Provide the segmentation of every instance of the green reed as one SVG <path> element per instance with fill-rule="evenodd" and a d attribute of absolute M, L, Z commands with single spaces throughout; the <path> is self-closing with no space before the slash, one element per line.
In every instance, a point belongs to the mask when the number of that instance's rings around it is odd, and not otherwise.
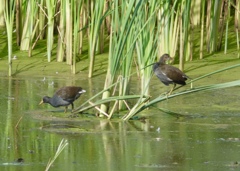
<path fill-rule="evenodd" d="M 103 12 L 105 1 L 106 0 L 100 0 L 96 1 L 89 1 L 90 10 L 90 17 L 89 42 L 89 48 L 88 46 L 89 54 L 90 63 L 89 66 L 89 72 L 88 77 L 92 77 L 93 73 L 93 70 L 95 58 L 95 53 L 98 39 L 99 35 L 99 31 L 103 20 Z"/>
<path fill-rule="evenodd" d="M 51 160 L 50 158 L 49 161 L 45 169 L 45 171 L 48 171 L 54 162 L 63 150 L 68 144 L 68 141 L 66 139 L 62 139 L 60 143 L 54 156 Z"/>
<path fill-rule="evenodd" d="M 4 16 L 6 24 L 7 35 L 8 41 L 8 76 L 12 76 L 12 40 L 13 26 L 14 22 L 15 8 L 15 1 L 13 0 L 9 0 L 11 1 L 6 1 L 6 7 L 4 11 Z"/>

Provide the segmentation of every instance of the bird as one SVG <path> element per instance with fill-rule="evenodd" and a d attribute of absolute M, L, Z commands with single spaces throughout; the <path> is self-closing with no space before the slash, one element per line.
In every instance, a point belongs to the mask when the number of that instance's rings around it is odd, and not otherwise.
<path fill-rule="evenodd" d="M 181 86 L 186 85 L 186 82 L 185 82 L 189 77 L 179 69 L 173 66 L 167 64 L 165 63 L 169 60 L 170 60 L 174 59 L 170 57 L 169 54 L 163 54 L 160 58 L 159 62 L 156 62 L 153 66 L 153 70 L 154 74 L 158 77 L 161 82 L 167 86 L 170 84 L 174 84 L 173 85 L 172 89 L 166 94 L 170 95 L 176 86 L 176 84 L 183 85 Z"/>
<path fill-rule="evenodd" d="M 46 96 L 44 96 L 39 104 L 40 106 L 43 103 L 49 103 L 51 106 L 56 107 L 65 106 L 65 110 L 64 112 L 66 113 L 68 106 L 71 105 L 72 107 L 72 112 L 74 108 L 74 106 L 73 102 L 81 96 L 81 94 L 85 93 L 87 91 L 80 87 L 74 86 L 65 86 L 56 91 L 54 95 L 52 97 Z"/>

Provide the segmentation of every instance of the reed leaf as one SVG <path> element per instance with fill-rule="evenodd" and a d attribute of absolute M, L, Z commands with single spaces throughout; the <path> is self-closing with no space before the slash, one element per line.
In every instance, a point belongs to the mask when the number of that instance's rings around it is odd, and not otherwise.
<path fill-rule="evenodd" d="M 89 72 L 88 77 L 91 78 L 93 74 L 93 70 L 95 58 L 95 53 L 96 49 L 97 41 L 99 37 L 99 30 L 101 26 L 103 19 L 103 12 L 105 1 L 106 0 L 99 0 L 97 1 L 89 1 L 91 10 L 90 22 L 89 39 L 89 59 L 90 57 Z"/>
<path fill-rule="evenodd" d="M 36 1 L 28 1 L 27 3 L 26 1 L 27 8 L 25 17 L 23 21 L 24 21 L 23 32 L 21 35 L 22 35 L 20 49 L 23 50 L 28 50 L 29 52 L 29 57 L 31 56 L 32 44 L 32 43 L 34 36 L 33 27 L 34 29 L 34 24 L 37 24 L 34 21 L 34 17 L 35 17 L 38 10 L 37 11 L 37 6 L 35 2 Z"/>
<path fill-rule="evenodd" d="M 20 0 L 16 0 L 16 30 L 17 38 L 16 42 L 17 40 L 17 45 L 19 46 L 21 45 L 22 29 L 22 13 L 21 4 Z M 1 10 L 2 5 L 4 8 L 5 6 L 3 3 L 0 8 L 0 14 L 2 13 Z M 4 1 L 3 1 L 4 3 L 6 2 Z"/>
<path fill-rule="evenodd" d="M 179 5 L 176 0 L 172 5 L 170 1 L 164 1 L 162 4 L 161 2 L 159 7 L 158 14 L 158 34 L 159 39 L 158 48 L 159 51 L 158 56 L 160 56 L 165 53 L 171 54 L 169 55 L 171 56 L 175 56 L 177 48 L 177 46 L 179 38 L 178 39 L 179 31 Z"/>
<path fill-rule="evenodd" d="M 182 39 L 184 45 L 183 50 L 183 56 L 184 58 L 185 56 L 185 60 L 183 57 L 182 61 L 180 59 L 180 69 L 183 70 L 184 68 L 184 61 L 189 61 L 189 58 L 191 54 L 190 53 L 190 12 L 191 2 L 193 1 L 189 0 L 185 0 L 187 1 L 181 1 L 185 3 L 183 5 L 182 3 L 183 21 L 183 41 Z"/>
<path fill-rule="evenodd" d="M 228 15 L 228 20 L 230 20 L 230 18 L 231 12 L 230 14 L 231 4 L 235 9 L 235 14 L 234 21 L 235 27 L 236 37 L 237 41 L 236 39 L 237 44 L 238 54 L 238 58 L 240 58 L 240 54 L 239 51 L 240 47 L 239 42 L 239 27 L 240 23 L 239 20 L 240 22 L 239 18 L 240 14 L 239 13 L 240 8 L 240 4 L 239 0 L 237 2 L 236 0 L 236 5 L 235 5 L 229 0 L 228 3 L 229 7 L 228 5 L 229 10 Z"/>
<path fill-rule="evenodd" d="M 229 2 L 227 4 L 227 8 L 225 8 L 227 14 L 226 18 L 227 18 L 226 26 L 225 41 L 224 53 L 226 54 L 227 52 L 228 36 L 228 29 L 230 17 L 230 8 L 231 10 L 230 6 L 231 8 L 230 4 L 230 0 L 226 1 Z M 236 31 L 237 40 L 238 42 L 238 32 L 236 29 L 237 33 Z M 237 44 L 239 45 L 239 42 Z M 238 50 L 239 48 L 239 47 L 238 45 Z"/>
<path fill-rule="evenodd" d="M 236 64 L 236 65 L 231 66 L 223 68 L 224 69 L 215 70 L 217 71 L 211 72 L 209 73 L 199 77 L 191 80 L 191 82 L 194 82 L 198 80 L 202 79 L 211 75 L 213 75 L 224 71 L 238 67 L 240 67 L 240 64 Z"/>
<path fill-rule="evenodd" d="M 144 67 L 151 65 L 155 60 L 157 53 L 158 49 L 157 48 L 158 35 L 158 31 L 156 27 L 155 28 L 155 23 L 157 19 L 157 10 L 156 10 L 159 5 L 157 2 L 153 1 L 142 7 L 142 9 L 138 13 L 136 24 L 137 33 L 139 33 L 137 37 L 136 50 L 138 65 L 140 69 L 141 89 L 141 94 L 144 95 L 149 95 L 149 84 L 152 74 L 152 67 Z"/>
<path fill-rule="evenodd" d="M 38 13 L 39 25 L 38 24 L 39 28 L 39 34 L 40 34 L 39 38 L 41 41 L 44 37 L 45 33 L 45 22 L 46 18 L 45 13 L 45 8 L 42 7 L 46 5 L 44 4 L 47 3 L 43 0 L 40 0 L 39 5 L 41 8 Z"/>
<path fill-rule="evenodd" d="M 196 1 L 192 1 L 191 6 L 190 12 L 191 14 L 191 19 L 192 25 L 196 26 L 200 25 L 201 21 L 201 11 L 202 13 L 201 8 L 201 6 L 204 0 L 194 0 Z"/>
<path fill-rule="evenodd" d="M 75 74 L 76 72 L 76 57 L 78 53 L 78 49 L 77 49 L 79 46 L 79 34 L 81 34 L 77 31 L 80 30 L 80 16 L 79 18 L 81 11 L 83 1 L 82 3 L 82 1 L 78 1 L 72 0 L 73 17 L 74 26 L 73 33 L 74 33 L 73 36 L 73 58 L 72 69 L 72 73 Z M 73 5 L 74 3 L 74 7 Z"/>
<path fill-rule="evenodd" d="M 73 38 L 72 34 L 73 30 L 73 16 L 72 12 L 73 6 L 72 8 L 71 0 L 66 0 L 65 3 L 66 17 L 65 15 L 66 19 L 66 28 L 65 37 L 66 53 L 66 63 L 70 65 L 72 65 L 72 54 L 73 54 L 72 52 Z"/>
<path fill-rule="evenodd" d="M 48 24 L 47 31 L 48 29 L 47 36 L 47 56 L 48 62 L 51 62 L 51 55 L 53 46 L 54 34 L 53 36 L 54 26 L 54 18 L 56 3 L 58 1 L 54 0 L 48 0 L 46 1 L 47 13 Z"/>
<path fill-rule="evenodd" d="M 46 171 L 48 171 L 54 162 L 63 150 L 68 144 L 68 141 L 66 139 L 62 139 L 60 143 L 54 156 L 52 159 L 50 159 L 45 170 Z"/>
<path fill-rule="evenodd" d="M 210 49 L 210 53 L 212 53 L 218 50 L 217 47 L 218 37 L 219 31 L 218 33 L 219 25 L 220 14 L 222 7 L 221 9 L 222 0 L 214 0 L 213 4 L 213 8 L 211 10 L 211 16 L 210 33 L 210 38 L 209 43 L 208 45 Z"/>
<path fill-rule="evenodd" d="M 204 23 L 205 19 L 204 21 L 205 17 L 205 12 L 206 0 L 202 0 L 201 7 L 201 35 L 200 50 L 200 57 L 198 58 L 203 59 L 203 51 L 204 37 Z"/>
<path fill-rule="evenodd" d="M 131 77 L 129 76 L 131 73 L 132 66 L 133 56 L 134 47 L 136 47 L 132 45 L 135 44 L 134 40 L 135 38 L 134 29 L 131 29 L 131 30 L 128 37 L 126 44 L 126 54 L 122 60 L 121 64 L 121 68 L 120 73 L 121 73 L 119 85 L 119 96 L 123 96 L 127 94 L 130 87 L 130 81 Z M 124 109 L 124 103 L 123 101 L 119 101 L 118 103 L 119 105 L 119 109 L 122 110 Z M 134 24 L 133 27 L 135 27 Z"/>
<path fill-rule="evenodd" d="M 62 62 L 64 61 L 64 57 L 67 57 L 63 55 L 65 55 L 66 45 L 64 41 L 65 34 L 66 30 L 66 2 L 65 0 L 61 0 L 60 11 L 59 23 L 58 32 L 58 39 L 57 54 L 56 58 L 58 62 Z"/>
<path fill-rule="evenodd" d="M 7 31 L 8 45 L 8 76 L 12 76 L 12 40 L 13 26 L 14 22 L 15 8 L 15 0 L 9 0 L 11 1 L 6 1 L 6 6 L 4 11 L 4 15 L 6 26 Z"/>
<path fill-rule="evenodd" d="M 6 3 L 5 2 L 7 1 L 3 0 L 1 1 L 0 10 L 0 15 L 1 13 L 0 18 L 0 27 L 6 26 L 5 25 L 5 20 L 4 15 L 1 14 L 4 14 L 4 11 L 6 7 Z"/>
<path fill-rule="evenodd" d="M 110 42 L 107 73 L 105 81 L 104 89 L 108 88 L 109 86 L 113 84 L 114 80 L 116 77 L 120 67 L 124 50 L 130 31 L 131 30 L 138 11 L 141 7 L 143 5 L 143 1 L 139 1 L 135 3 L 134 1 L 122 1 L 121 8 L 123 10 L 125 11 L 119 12 L 119 4 L 118 0 L 117 0 L 113 2 L 113 8 L 114 10 L 111 17 L 112 18 L 111 25 Z M 110 92 L 111 90 L 103 92 L 102 100 L 103 99 L 110 97 Z M 101 110 L 105 111 L 106 113 L 109 107 L 109 106 L 105 104 L 101 106 Z"/>

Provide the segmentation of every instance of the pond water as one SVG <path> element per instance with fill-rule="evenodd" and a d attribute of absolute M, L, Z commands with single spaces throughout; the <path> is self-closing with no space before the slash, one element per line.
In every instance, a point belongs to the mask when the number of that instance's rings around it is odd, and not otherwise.
<path fill-rule="evenodd" d="M 145 120 L 137 120 L 126 122 L 95 118 L 93 113 L 86 114 L 77 118 L 68 118 L 69 112 L 66 116 L 66 119 L 60 119 L 54 114 L 64 110 L 63 108 L 56 109 L 48 105 L 39 106 L 38 104 L 43 95 L 52 95 L 57 88 L 67 85 L 80 85 L 88 91 L 75 102 L 75 106 L 77 106 L 94 94 L 100 91 L 103 83 L 100 79 L 82 80 L 76 80 L 75 78 L 63 79 L 59 79 L 51 77 L 41 78 L 15 78 L 10 79 L 6 78 L 0 78 L 1 85 L 0 90 L 0 123 L 1 135 L 0 144 L 1 148 L 0 155 L 0 171 L 17 171 L 44 171 L 48 162 L 55 155 L 58 145 L 63 138 L 67 140 L 69 144 L 60 154 L 50 169 L 51 171 L 68 170 L 72 170 L 89 171 L 93 170 L 104 171 L 118 171 L 129 170 L 133 171 L 160 170 L 178 170 L 182 171 L 191 170 L 195 171 L 200 170 L 240 170 L 240 117 L 239 106 L 240 94 L 239 87 L 222 90 L 187 95 L 167 100 L 149 109 L 142 112 L 139 116 L 146 116 Z M 159 111 L 158 107 L 165 108 L 174 112 L 183 114 L 186 116 L 177 118 Z M 158 88 L 159 83 L 151 86 L 151 92 L 164 91 Z M 42 117 L 38 115 L 39 111 L 50 117 Z M 18 162 L 18 160 L 23 160 L 23 162 Z"/>

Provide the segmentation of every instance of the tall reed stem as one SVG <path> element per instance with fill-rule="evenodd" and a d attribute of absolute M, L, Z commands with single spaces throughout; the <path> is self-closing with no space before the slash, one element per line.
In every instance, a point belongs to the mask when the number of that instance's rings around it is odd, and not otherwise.
<path fill-rule="evenodd" d="M 8 45 L 8 76 L 12 76 L 12 39 L 13 25 L 14 21 L 15 7 L 15 0 L 8 0 L 10 1 L 6 1 L 6 6 L 4 12 L 4 16 L 6 24 L 7 31 Z"/>
<path fill-rule="evenodd" d="M 97 1 L 89 1 L 91 10 L 90 23 L 89 40 L 89 56 L 90 60 L 89 67 L 89 72 L 88 77 L 91 78 L 93 74 L 94 63 L 95 59 L 95 54 L 97 43 L 99 36 L 99 30 L 100 30 L 103 19 L 103 12 L 105 1 L 106 0 L 99 0 Z"/>
<path fill-rule="evenodd" d="M 54 26 L 54 18 L 56 2 L 58 1 L 55 0 L 47 0 L 46 3 L 48 17 L 47 15 L 48 23 L 48 25 L 47 30 L 48 28 L 47 37 L 47 56 L 48 62 L 51 62 L 52 49 L 53 45 L 54 35 L 53 36 Z"/>

